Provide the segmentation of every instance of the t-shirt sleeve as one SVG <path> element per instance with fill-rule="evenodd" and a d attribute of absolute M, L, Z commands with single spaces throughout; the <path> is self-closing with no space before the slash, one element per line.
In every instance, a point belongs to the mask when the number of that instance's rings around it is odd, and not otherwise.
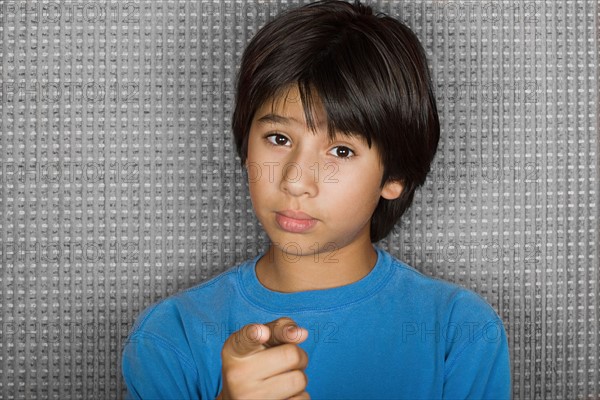
<path fill-rule="evenodd" d="M 483 319 L 483 313 L 477 315 L 477 319 L 467 320 L 462 326 L 469 326 L 473 328 L 470 332 L 463 329 L 462 336 L 465 340 L 453 349 L 447 360 L 444 378 L 444 399 L 511 399 L 511 381 L 509 351 L 507 338 L 503 323 L 487 304 L 478 304 L 479 309 L 484 310 L 487 320 Z"/>
<path fill-rule="evenodd" d="M 190 359 L 167 340 L 151 333 L 137 332 L 129 338 L 123 352 L 122 363 L 123 376 L 128 390 L 126 399 L 197 399 L 201 398 L 197 388 L 197 379 L 198 375 L 196 366 Z"/>

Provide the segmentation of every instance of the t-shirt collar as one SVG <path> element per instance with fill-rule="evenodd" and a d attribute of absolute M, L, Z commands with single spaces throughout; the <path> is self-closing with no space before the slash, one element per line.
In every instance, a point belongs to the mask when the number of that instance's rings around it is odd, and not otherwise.
<path fill-rule="evenodd" d="M 237 281 L 240 286 L 240 293 L 252 304 L 267 311 L 281 313 L 295 313 L 321 311 L 328 311 L 362 301 L 379 291 L 389 279 L 391 271 L 392 256 L 384 250 L 374 245 L 377 255 L 377 261 L 374 267 L 366 276 L 355 282 L 334 288 L 287 293 L 273 291 L 265 287 L 258 279 L 256 273 L 256 263 L 264 255 L 266 251 L 238 266 L 237 275 Z"/>

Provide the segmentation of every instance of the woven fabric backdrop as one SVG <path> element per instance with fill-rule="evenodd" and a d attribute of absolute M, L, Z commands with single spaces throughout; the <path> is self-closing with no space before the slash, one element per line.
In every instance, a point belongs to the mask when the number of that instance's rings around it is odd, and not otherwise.
<path fill-rule="evenodd" d="M 120 399 L 125 391 L 120 366 L 122 347 L 136 315 L 149 304 L 212 277 L 266 249 L 268 239 L 253 213 L 245 177 L 238 165 L 230 129 L 234 79 L 245 44 L 268 19 L 296 2 L 164 1 L 27 1 L 0 1 L 1 134 L 0 235 L 0 396 L 4 399 Z M 483 295 L 502 317 L 509 337 L 514 399 L 600 398 L 598 167 L 598 2 L 594 0 L 498 1 L 417 1 L 371 2 L 377 8 L 408 23 L 422 40 L 431 64 L 442 126 L 440 147 L 429 178 L 395 232 L 378 244 L 424 273 L 464 285 Z"/>

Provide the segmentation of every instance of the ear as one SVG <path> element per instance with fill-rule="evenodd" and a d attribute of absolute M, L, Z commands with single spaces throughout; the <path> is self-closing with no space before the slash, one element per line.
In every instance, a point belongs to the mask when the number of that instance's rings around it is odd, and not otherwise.
<path fill-rule="evenodd" d="M 386 199 L 391 200 L 397 199 L 401 194 L 404 188 L 402 182 L 395 180 L 388 180 L 382 189 L 381 196 Z"/>

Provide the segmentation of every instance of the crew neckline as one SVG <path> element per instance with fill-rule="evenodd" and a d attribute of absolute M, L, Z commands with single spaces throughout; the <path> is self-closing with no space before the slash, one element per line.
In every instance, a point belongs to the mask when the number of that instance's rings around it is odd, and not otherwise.
<path fill-rule="evenodd" d="M 388 252 L 374 245 L 377 255 L 377 260 L 375 265 L 369 273 L 359 280 L 349 284 L 333 288 L 286 293 L 270 290 L 259 281 L 256 272 L 256 263 L 266 252 L 261 253 L 245 263 L 239 266 L 237 272 L 240 291 L 249 302 L 265 310 L 272 312 L 283 312 L 288 313 L 312 311 L 322 311 L 334 309 L 358 302 L 378 292 L 388 279 L 391 272 L 392 257 Z"/>

